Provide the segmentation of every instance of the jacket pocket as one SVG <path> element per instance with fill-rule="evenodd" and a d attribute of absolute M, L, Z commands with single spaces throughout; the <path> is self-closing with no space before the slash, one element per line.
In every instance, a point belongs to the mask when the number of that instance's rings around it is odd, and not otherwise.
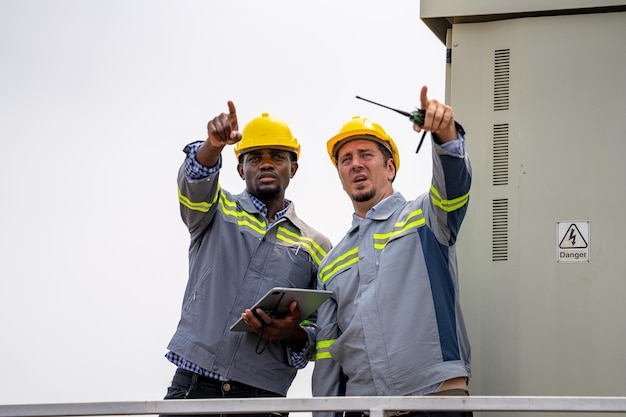
<path fill-rule="evenodd" d="M 201 277 L 195 284 L 191 292 L 188 296 L 185 302 L 184 309 L 188 310 L 194 302 L 198 296 L 198 294 L 204 283 L 213 270 L 213 266 L 209 266 L 205 272 Z"/>

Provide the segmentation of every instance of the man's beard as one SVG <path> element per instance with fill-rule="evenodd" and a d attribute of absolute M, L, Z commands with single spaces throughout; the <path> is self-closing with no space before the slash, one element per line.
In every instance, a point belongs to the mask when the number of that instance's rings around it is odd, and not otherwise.
<path fill-rule="evenodd" d="M 279 186 L 270 189 L 257 187 L 254 195 L 261 201 L 274 199 L 279 196 L 282 190 L 283 189 Z"/>
<path fill-rule="evenodd" d="M 357 202 L 365 202 L 370 200 L 375 197 L 376 193 L 376 191 L 372 189 L 372 190 L 362 192 L 358 193 L 353 193 L 352 195 L 352 199 Z"/>

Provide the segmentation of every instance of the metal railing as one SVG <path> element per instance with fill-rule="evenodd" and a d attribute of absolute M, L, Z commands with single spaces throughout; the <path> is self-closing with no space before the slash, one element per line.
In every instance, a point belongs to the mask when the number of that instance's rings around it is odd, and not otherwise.
<path fill-rule="evenodd" d="M 341 410 L 348 411 L 368 411 L 371 417 L 385 417 L 397 411 L 419 410 L 424 411 L 456 411 L 515 412 L 581 412 L 626 413 L 626 397 L 564 397 L 518 396 L 471 396 L 467 397 L 449 396 L 428 396 L 422 397 L 405 396 L 401 397 L 339 397 L 218 399 L 168 400 L 151 401 L 31 404 L 0 405 L 0 417 L 24 417 L 142 415 L 167 414 L 221 414 L 271 412 L 320 412 Z"/>

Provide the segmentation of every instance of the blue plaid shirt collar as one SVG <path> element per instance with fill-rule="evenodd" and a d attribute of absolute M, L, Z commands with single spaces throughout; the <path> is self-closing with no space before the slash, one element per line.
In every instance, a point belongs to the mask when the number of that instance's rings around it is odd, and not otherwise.
<path fill-rule="evenodd" d="M 252 194 L 248 193 L 251 200 L 255 206 L 259 211 L 262 214 L 267 218 L 268 211 L 266 205 Z M 273 219 L 268 219 L 270 224 L 274 223 L 285 215 L 291 203 L 290 200 L 285 199 L 285 207 L 282 211 L 277 212 Z"/>

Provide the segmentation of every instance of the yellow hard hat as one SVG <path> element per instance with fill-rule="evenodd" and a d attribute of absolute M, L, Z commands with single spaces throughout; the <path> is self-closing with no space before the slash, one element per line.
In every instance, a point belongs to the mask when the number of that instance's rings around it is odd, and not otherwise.
<path fill-rule="evenodd" d="M 330 158 L 334 165 L 337 166 L 337 155 L 340 148 L 346 143 L 352 140 L 359 139 L 371 140 L 380 143 L 390 151 L 395 163 L 396 173 L 399 169 L 400 163 L 399 152 L 392 138 L 388 136 L 382 127 L 378 124 L 366 118 L 358 116 L 354 116 L 351 120 L 344 124 L 337 134 L 327 141 L 327 150 Z"/>
<path fill-rule="evenodd" d="M 253 119 L 244 127 L 241 140 L 235 144 L 234 149 L 235 154 L 238 160 L 240 155 L 255 149 L 264 148 L 281 149 L 294 152 L 299 160 L 300 152 L 300 146 L 297 140 L 293 135 L 288 125 L 281 119 L 268 113 L 262 113 L 262 115 Z"/>

